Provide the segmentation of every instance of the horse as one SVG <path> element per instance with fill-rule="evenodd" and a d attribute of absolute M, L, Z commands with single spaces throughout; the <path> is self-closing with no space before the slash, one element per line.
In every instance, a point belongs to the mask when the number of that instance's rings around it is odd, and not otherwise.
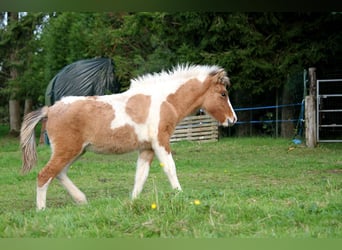
<path fill-rule="evenodd" d="M 66 96 L 51 106 L 45 106 L 28 114 L 24 118 L 20 133 L 20 145 L 22 152 L 22 173 L 26 174 L 36 165 L 37 155 L 34 129 L 40 120 L 47 118 L 46 129 L 50 141 L 51 155 L 49 160 L 42 170 L 38 173 L 36 188 L 36 205 L 38 211 L 46 209 L 46 198 L 48 186 L 55 177 L 68 192 L 76 203 L 81 204 L 88 203 L 85 195 L 67 176 L 68 168 L 86 151 L 92 151 L 97 153 L 120 154 L 136 150 L 138 154 L 133 190 L 130 199 L 135 200 L 141 192 L 148 176 L 151 163 L 156 154 L 173 189 L 182 191 L 176 172 L 176 167 L 171 153 L 170 140 L 177 124 L 184 118 L 200 108 L 217 120 L 223 126 L 231 126 L 237 121 L 237 117 L 230 102 L 227 89 L 230 85 L 230 81 L 225 70 L 217 65 L 177 65 L 169 70 L 146 74 L 131 79 L 129 88 L 123 93 L 98 96 Z"/>

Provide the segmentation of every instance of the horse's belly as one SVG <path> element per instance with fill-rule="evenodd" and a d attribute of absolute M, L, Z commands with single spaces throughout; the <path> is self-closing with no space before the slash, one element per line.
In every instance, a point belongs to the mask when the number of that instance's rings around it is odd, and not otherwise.
<path fill-rule="evenodd" d="M 102 154 L 121 154 L 130 152 L 135 150 L 146 149 L 151 149 L 151 143 L 147 142 L 140 142 L 142 143 L 134 144 L 122 144 L 118 143 L 112 144 L 105 144 L 107 145 L 102 144 L 98 145 L 94 144 L 89 144 L 86 148 L 87 151 L 89 151 Z"/>
<path fill-rule="evenodd" d="M 102 145 L 93 145 L 91 144 L 86 147 L 87 152 L 88 151 L 89 151 L 102 154 L 121 154 L 129 152 L 136 150 L 136 148 L 132 147 L 123 147 L 119 145 L 106 146 Z"/>
<path fill-rule="evenodd" d="M 146 149 L 151 149 L 152 147 L 150 142 L 146 141 L 139 141 L 137 137 L 133 134 L 128 133 L 130 134 L 122 134 L 119 136 L 114 136 L 116 137 L 109 136 L 105 139 L 102 139 L 98 138 L 93 140 L 88 143 L 87 144 L 86 151 L 91 151 L 96 153 L 109 154 L 121 154 L 130 152 L 135 150 Z"/>
<path fill-rule="evenodd" d="M 91 134 L 87 144 L 87 150 L 91 150 L 91 151 L 99 153 L 112 154 L 118 154 L 130 152 L 139 149 L 151 149 L 151 144 L 147 138 L 143 137 L 143 138 L 139 137 L 133 127 L 129 125 L 125 125 L 114 130 L 110 129 L 105 129 Z"/>

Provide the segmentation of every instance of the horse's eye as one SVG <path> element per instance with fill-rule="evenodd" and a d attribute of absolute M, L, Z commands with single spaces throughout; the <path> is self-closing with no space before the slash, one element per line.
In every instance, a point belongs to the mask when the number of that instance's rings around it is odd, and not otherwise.
<path fill-rule="evenodd" d="M 221 95 L 222 97 L 226 97 L 227 94 L 224 92 L 222 92 Z"/>

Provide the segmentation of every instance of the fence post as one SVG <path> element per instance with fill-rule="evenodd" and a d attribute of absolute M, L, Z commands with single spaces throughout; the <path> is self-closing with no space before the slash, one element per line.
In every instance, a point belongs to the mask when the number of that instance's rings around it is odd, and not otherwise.
<path fill-rule="evenodd" d="M 311 147 L 312 148 L 316 146 L 317 145 L 316 120 L 316 68 L 309 68 L 309 94 L 305 99 L 305 131 L 306 143 L 307 147 Z"/>

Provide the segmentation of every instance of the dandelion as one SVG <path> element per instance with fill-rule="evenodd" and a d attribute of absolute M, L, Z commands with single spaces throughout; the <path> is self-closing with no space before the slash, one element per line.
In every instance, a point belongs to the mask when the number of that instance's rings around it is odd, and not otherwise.
<path fill-rule="evenodd" d="M 154 210 L 157 208 L 157 204 L 156 203 L 152 203 L 151 205 L 151 209 Z"/>
<path fill-rule="evenodd" d="M 200 205 L 201 204 L 200 200 L 196 199 L 195 199 L 193 203 L 196 205 Z"/>
<path fill-rule="evenodd" d="M 163 167 L 166 166 L 162 163 L 158 164 L 161 166 L 159 167 Z"/>

